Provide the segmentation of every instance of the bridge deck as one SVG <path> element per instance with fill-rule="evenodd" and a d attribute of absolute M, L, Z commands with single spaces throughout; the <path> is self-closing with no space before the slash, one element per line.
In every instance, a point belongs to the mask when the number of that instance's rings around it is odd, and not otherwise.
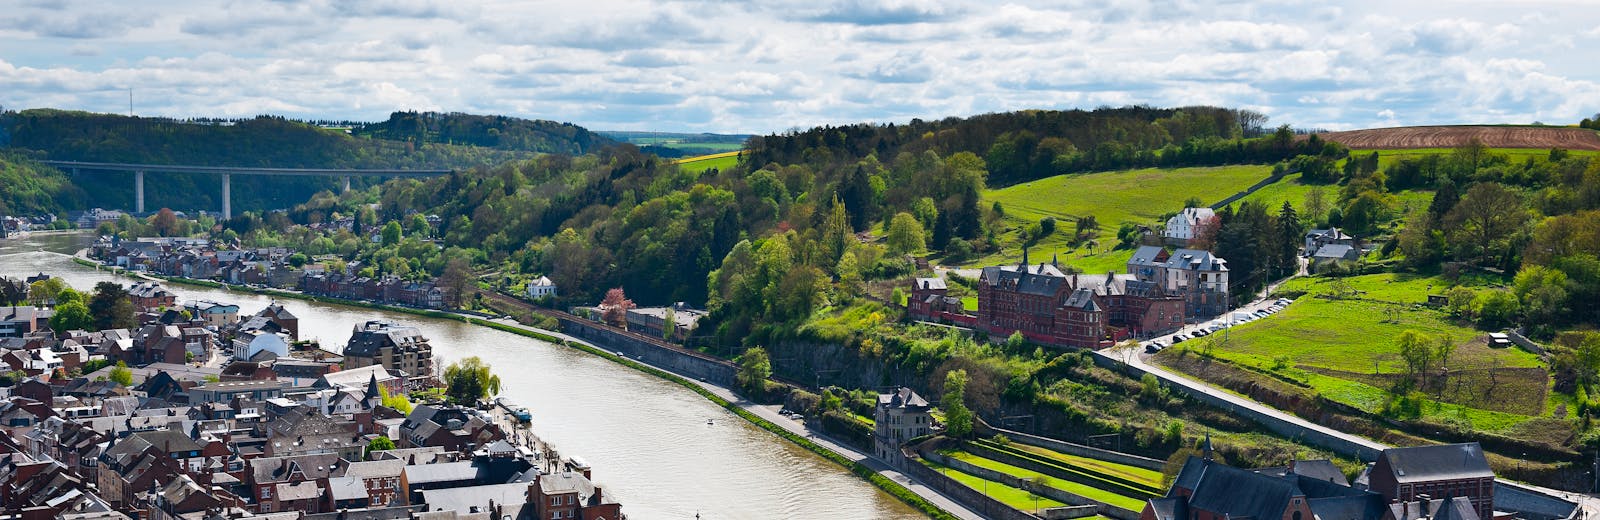
<path fill-rule="evenodd" d="M 356 177 L 369 176 L 410 177 L 433 177 L 451 174 L 452 170 L 398 169 L 337 169 L 301 168 L 234 167 L 113 163 L 45 160 L 39 162 L 62 169 L 74 169 L 129 172 L 203 173 L 218 174 L 247 175 L 308 176 Z"/>

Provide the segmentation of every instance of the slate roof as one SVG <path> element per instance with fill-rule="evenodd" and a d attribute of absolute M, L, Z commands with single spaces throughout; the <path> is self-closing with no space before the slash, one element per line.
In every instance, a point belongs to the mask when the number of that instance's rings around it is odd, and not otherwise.
<path fill-rule="evenodd" d="M 1203 475 L 1189 500 L 1189 507 L 1218 514 L 1227 514 L 1235 518 L 1244 517 L 1260 520 L 1281 518 L 1292 497 L 1302 494 L 1294 484 L 1287 480 L 1260 474 L 1222 464 L 1206 464 Z"/>
<path fill-rule="evenodd" d="M 406 481 L 413 485 L 424 483 L 466 481 L 471 481 L 477 478 L 480 469 L 470 461 L 404 466 L 403 471 L 406 477 Z"/>
<path fill-rule="evenodd" d="M 1157 246 L 1141 246 L 1134 252 L 1129 261 L 1129 265 L 1146 266 L 1157 266 L 1163 264 L 1158 259 L 1161 254 L 1165 252 L 1164 248 Z"/>
<path fill-rule="evenodd" d="M 1098 312 L 1102 310 L 1094 299 L 1094 291 L 1087 289 L 1075 289 L 1067 298 L 1063 303 L 1063 307 L 1079 309 L 1088 312 Z"/>
<path fill-rule="evenodd" d="M 356 500 L 368 498 L 368 493 L 365 484 L 360 478 L 350 477 L 334 477 L 329 479 L 328 484 L 328 491 L 334 501 L 352 500 Z"/>
<path fill-rule="evenodd" d="M 926 290 L 936 290 L 947 289 L 947 287 L 944 279 L 936 277 L 920 277 L 915 279 L 914 285 L 917 289 Z"/>
<path fill-rule="evenodd" d="M 1350 485 L 1344 474 L 1331 461 L 1324 459 L 1314 460 L 1297 460 L 1292 463 L 1291 470 L 1294 474 L 1317 480 L 1330 482 L 1348 487 Z"/>
<path fill-rule="evenodd" d="M 350 463 L 345 469 L 342 476 L 358 478 L 375 478 L 398 477 L 407 465 L 407 461 L 402 459 L 387 459 L 382 460 L 355 462 Z"/>
<path fill-rule="evenodd" d="M 569 471 L 563 471 L 556 473 L 540 475 L 537 483 L 545 495 L 569 493 L 577 492 L 581 501 L 585 501 L 594 494 L 594 485 L 580 473 Z"/>
<path fill-rule="evenodd" d="M 1398 483 L 1476 478 L 1493 478 L 1494 474 L 1490 468 L 1480 444 L 1474 442 L 1468 443 L 1396 448 L 1385 450 L 1382 455 Z"/>
<path fill-rule="evenodd" d="M 1212 254 L 1208 251 L 1191 249 L 1179 249 L 1172 252 L 1166 263 L 1166 267 L 1202 271 L 1228 271 L 1225 260 Z"/>
<path fill-rule="evenodd" d="M 1354 249 L 1351 245 L 1337 244 L 1327 244 L 1319 248 L 1314 254 L 1314 258 L 1335 259 L 1343 259 Z"/>
<path fill-rule="evenodd" d="M 894 392 L 889 394 L 880 394 L 878 397 L 878 405 L 890 408 L 919 408 L 926 410 L 929 406 L 929 402 L 909 388 L 905 387 L 901 387 Z"/>
<path fill-rule="evenodd" d="M 523 483 L 487 485 L 442 489 L 422 490 L 422 501 L 427 504 L 429 510 L 455 511 L 459 515 L 468 513 L 474 506 L 484 513 L 491 513 L 488 509 L 491 503 L 504 507 L 503 514 L 511 518 L 522 518 L 522 509 L 527 506 L 527 496 L 528 486 Z M 541 482 L 547 477 L 541 477 Z"/>
<path fill-rule="evenodd" d="M 413 348 L 426 345 L 427 341 L 416 327 L 402 326 L 389 321 L 376 320 L 367 322 L 362 328 L 356 329 L 343 351 L 343 356 L 374 357 L 383 347 L 392 346 L 398 349 Z"/>

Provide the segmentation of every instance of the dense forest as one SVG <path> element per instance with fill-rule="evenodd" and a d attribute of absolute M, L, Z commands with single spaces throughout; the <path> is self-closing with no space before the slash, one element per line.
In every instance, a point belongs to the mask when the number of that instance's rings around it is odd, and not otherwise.
<path fill-rule="evenodd" d="M 355 135 L 398 141 L 467 145 L 507 150 L 547 153 L 586 154 L 605 146 L 617 144 L 614 140 L 570 123 L 523 119 L 514 117 L 449 113 L 404 111 L 392 113 L 388 120 L 354 127 L 351 132 Z"/>
<path fill-rule="evenodd" d="M 53 168 L 42 165 L 22 155 L 6 151 L 0 151 L 0 215 L 29 215 L 58 214 L 71 209 L 81 207 L 86 197 L 82 189 L 73 184 L 64 174 Z"/>
<path fill-rule="evenodd" d="M 906 124 L 826 126 L 782 135 L 756 136 L 749 141 L 749 163 L 807 164 L 816 167 L 874 155 L 881 158 L 930 150 L 944 157 L 965 151 L 985 159 L 991 184 L 1002 185 L 1066 173 L 1158 166 L 1167 167 L 1231 164 L 1268 164 L 1300 155 L 1316 155 L 1323 152 L 1321 140 L 1297 140 L 1286 127 L 1266 138 L 1266 116 L 1249 111 L 1212 107 L 1191 107 L 1168 109 L 1137 106 L 1093 110 L 1050 111 L 1038 110 L 988 114 L 929 122 L 917 118 Z"/>
<path fill-rule="evenodd" d="M 496 164 L 532 157 L 538 151 L 582 151 L 610 141 L 576 126 L 516 119 L 455 115 L 431 118 L 453 133 L 471 134 L 467 129 L 514 136 L 523 145 L 494 147 L 443 143 L 430 139 L 412 141 L 352 136 L 341 131 L 270 116 L 234 121 L 179 120 L 42 109 L 0 113 L 0 144 L 16 155 L 37 159 L 253 167 L 454 169 Z M 319 191 L 340 189 L 340 179 L 242 176 L 232 179 L 233 206 L 239 210 L 285 208 L 304 201 Z M 147 208 L 169 207 L 180 210 L 220 210 L 220 179 L 209 175 L 150 173 L 146 180 Z M 132 180 L 127 174 L 82 172 L 70 180 L 85 196 L 80 199 L 62 199 L 106 208 L 132 208 Z M 378 184 L 381 179 L 356 179 L 356 187 Z M 5 199 L 19 198 L 6 187 L 0 187 Z"/>

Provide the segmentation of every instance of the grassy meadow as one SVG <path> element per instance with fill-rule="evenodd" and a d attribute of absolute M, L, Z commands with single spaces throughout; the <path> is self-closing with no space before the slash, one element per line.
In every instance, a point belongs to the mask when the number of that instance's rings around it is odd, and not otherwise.
<path fill-rule="evenodd" d="M 1187 343 L 1158 355 L 1158 362 L 1193 372 L 1194 364 L 1178 359 L 1208 344 L 1214 358 L 1275 378 L 1299 382 L 1326 398 L 1378 414 L 1393 397 L 1388 390 L 1408 372 L 1396 339 L 1403 331 L 1414 330 L 1430 338 L 1448 336 L 1456 348 L 1448 360 L 1449 379 L 1425 393 L 1428 401 L 1421 409 L 1422 418 L 1468 424 L 1477 430 L 1505 432 L 1531 419 L 1548 415 L 1553 406 L 1549 394 L 1550 378 L 1540 357 L 1518 348 L 1490 348 L 1485 333 L 1453 322 L 1443 311 L 1424 306 L 1428 294 L 1440 294 L 1452 285 L 1442 278 L 1388 273 L 1343 278 L 1354 294 L 1338 300 L 1324 297 L 1334 293 L 1335 281 L 1327 278 L 1300 278 L 1286 283 L 1279 291 L 1306 291 L 1305 295 L 1276 315 Z M 1463 286 L 1492 285 L 1494 279 L 1463 278 Z"/>
<path fill-rule="evenodd" d="M 1056 254 L 1064 264 L 1074 266 L 1087 273 L 1122 272 L 1132 250 L 1114 250 L 1116 230 L 1124 223 L 1154 225 L 1165 216 L 1181 210 L 1187 198 L 1194 197 L 1210 204 L 1242 191 L 1271 174 L 1271 166 L 1245 165 L 1237 166 L 1130 170 L 1056 176 L 985 191 L 985 204 L 1001 203 L 1009 230 L 1002 235 L 1002 251 L 976 260 L 973 265 L 986 265 L 1015 261 L 1020 257 L 1023 243 L 1016 231 L 1049 216 L 1057 218 L 1057 230 L 1030 247 L 1030 261 L 1047 261 Z M 1100 225 L 1097 248 L 1086 243 L 1074 245 L 1071 240 L 1078 218 L 1093 215 Z"/>
<path fill-rule="evenodd" d="M 739 158 L 740 151 L 736 149 L 732 151 L 680 159 L 675 162 L 683 169 L 695 172 L 701 172 L 713 168 L 724 170 L 737 165 Z"/>

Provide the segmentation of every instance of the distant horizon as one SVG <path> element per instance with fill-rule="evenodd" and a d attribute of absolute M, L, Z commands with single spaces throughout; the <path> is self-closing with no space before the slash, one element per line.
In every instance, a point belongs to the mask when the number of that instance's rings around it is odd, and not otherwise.
<path fill-rule="evenodd" d="M 552 120 L 617 131 L 766 134 L 825 125 L 894 122 L 1030 109 L 1211 105 L 1252 110 L 1270 116 L 1269 124 L 1332 130 L 1444 124 L 1571 124 L 1600 111 L 1600 27 L 1594 6 L 1580 0 L 1355 1 L 1342 3 L 1241 1 L 1217 6 L 1190 0 L 1071 4 L 1024 0 L 997 6 L 979 1 L 835 0 L 804 4 L 621 0 L 544 4 L 482 0 L 403 0 L 375 4 L 326 0 L 235 0 L 223 8 L 195 0 L 139 4 L 101 4 L 75 0 L 21 0 L 0 21 L 0 106 L 55 107 L 124 114 L 133 88 L 135 114 L 170 117 L 245 117 L 262 113 L 298 118 L 380 120 L 395 110 L 452 111 Z"/>

